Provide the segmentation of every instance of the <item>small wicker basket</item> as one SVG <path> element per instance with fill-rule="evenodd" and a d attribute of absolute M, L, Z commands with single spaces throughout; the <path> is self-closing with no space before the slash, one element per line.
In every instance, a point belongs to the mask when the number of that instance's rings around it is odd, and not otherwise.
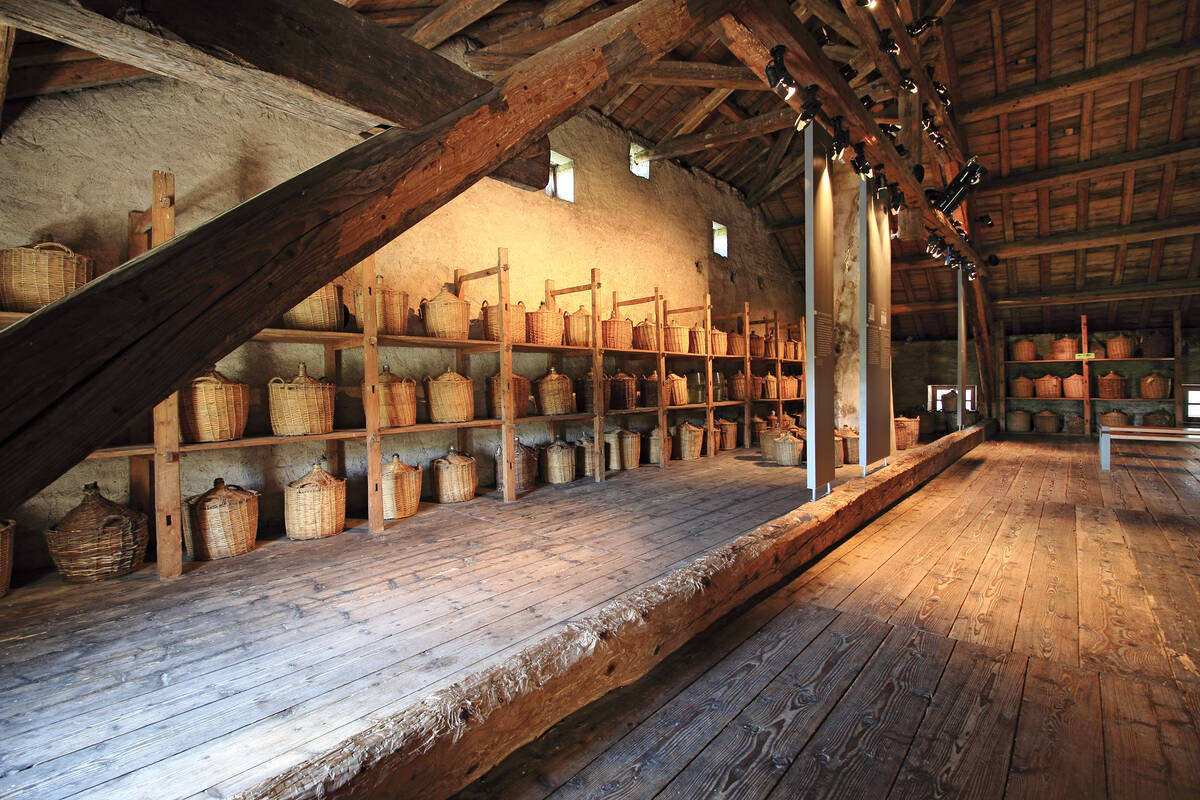
<path fill-rule="evenodd" d="M 681 325 L 669 324 L 663 326 L 664 351 L 671 353 L 686 353 L 687 349 L 689 333 L 687 328 Z"/>
<path fill-rule="evenodd" d="M 1009 380 L 1009 396 L 1016 398 L 1030 398 L 1034 396 L 1035 385 L 1033 380 L 1024 376 L 1019 376 Z"/>
<path fill-rule="evenodd" d="M 393 454 L 391 461 L 382 466 L 381 483 L 383 506 L 383 515 L 385 519 L 400 519 L 413 516 L 418 511 L 422 487 L 422 469 L 400 462 L 399 454 Z"/>
<path fill-rule="evenodd" d="M 524 343 L 526 335 L 526 314 L 524 302 L 514 304 L 510 303 L 507 316 L 507 323 L 510 343 Z M 501 341 L 500 305 L 490 305 L 485 299 L 482 304 L 482 315 L 486 337 L 492 341 Z"/>
<path fill-rule="evenodd" d="M 634 349 L 647 350 L 653 351 L 657 349 L 655 326 L 647 317 L 643 321 L 634 327 L 633 332 L 632 345 Z"/>
<path fill-rule="evenodd" d="M 679 457 L 683 460 L 692 460 L 700 458 L 704 442 L 704 429 L 693 425 L 689 422 L 685 421 L 676 427 L 676 436 L 678 440 L 678 447 Z"/>
<path fill-rule="evenodd" d="M 306 475 L 286 485 L 284 497 L 285 530 L 288 538 L 300 540 L 327 538 L 341 533 L 345 526 L 345 504 L 346 496 L 345 481 L 330 475 L 317 462 Z"/>
<path fill-rule="evenodd" d="M 191 442 L 211 442 L 235 440 L 242 437 L 247 423 L 249 408 L 249 386 L 230 380 L 212 368 L 193 379 L 180 391 L 180 423 L 185 440 Z"/>
<path fill-rule="evenodd" d="M 1081 373 L 1075 373 L 1062 380 L 1062 388 L 1063 394 L 1066 398 L 1077 399 L 1083 399 L 1087 397 L 1087 381 Z"/>
<path fill-rule="evenodd" d="M 1097 397 L 1107 399 L 1120 399 L 1126 397 L 1126 377 L 1112 371 L 1105 375 L 1097 377 Z"/>
<path fill-rule="evenodd" d="M 1134 349 L 1134 340 L 1130 337 L 1123 334 L 1118 334 L 1108 339 L 1106 344 L 1108 359 L 1112 359 L 1119 360 L 1133 357 Z"/>
<path fill-rule="evenodd" d="M 621 430 L 618 435 L 621 469 L 626 470 L 636 469 L 640 466 L 641 444 L 641 434 L 633 431 Z"/>
<path fill-rule="evenodd" d="M 526 312 L 526 339 L 529 344 L 559 346 L 563 344 L 564 326 L 564 317 L 556 308 L 548 307 L 544 300 L 536 311 Z"/>
<path fill-rule="evenodd" d="M 1044 410 L 1035 414 L 1033 421 L 1035 430 L 1040 433 L 1054 433 L 1059 432 L 1062 426 L 1062 419 L 1060 415 L 1054 412 L 1048 410 Z"/>
<path fill-rule="evenodd" d="M 511 381 L 514 409 L 513 418 L 527 417 L 532 388 L 531 380 L 514 372 Z M 486 403 L 489 417 L 496 419 L 502 418 L 500 396 L 500 375 L 496 374 L 487 379 Z"/>
<path fill-rule="evenodd" d="M 637 377 L 623 372 L 619 372 L 611 378 L 611 409 L 631 409 L 637 407 Z"/>
<path fill-rule="evenodd" d="M 1035 386 L 1036 396 L 1040 398 L 1058 398 L 1062 396 L 1062 379 L 1058 376 L 1047 374 L 1042 376 L 1034 381 Z"/>
<path fill-rule="evenodd" d="M 1146 358 L 1171 358 L 1173 347 L 1171 337 L 1164 333 L 1159 331 L 1153 331 L 1142 337 L 1142 356 Z"/>
<path fill-rule="evenodd" d="M 708 348 L 709 338 L 703 326 L 697 323 L 689 331 L 689 352 L 695 354 L 706 355 Z"/>
<path fill-rule="evenodd" d="M 684 405 L 688 403 L 687 381 L 685 377 L 670 373 L 666 379 L 666 384 L 669 397 L 669 405 Z"/>
<path fill-rule="evenodd" d="M 565 342 L 568 346 L 591 347 L 591 314 L 581 305 L 576 312 L 564 314 L 564 328 Z"/>
<path fill-rule="evenodd" d="M 449 369 L 435 379 L 427 376 L 424 380 L 425 391 L 429 409 L 430 420 L 435 423 L 455 423 L 469 421 L 474 418 L 474 397 L 473 380 Z"/>
<path fill-rule="evenodd" d="M 1165 409 L 1160 409 L 1155 411 L 1145 413 L 1143 417 L 1143 425 L 1153 427 L 1174 427 L 1174 413 Z"/>
<path fill-rule="evenodd" d="M 796 436 L 790 430 L 776 437 L 774 448 L 775 461 L 782 466 L 795 466 L 801 463 L 801 457 L 804 447 L 804 440 Z"/>
<path fill-rule="evenodd" d="M 287 436 L 327 433 L 333 430 L 335 385 L 308 376 L 305 363 L 300 361 L 297 376 L 289 383 L 278 377 L 271 378 L 268 385 L 268 398 L 269 414 L 272 430 L 276 435 Z"/>
<path fill-rule="evenodd" d="M 1098 415 L 1098 424 L 1103 426 L 1118 427 L 1127 426 L 1131 423 L 1129 416 L 1123 412 L 1117 411 L 1110 411 Z"/>
<path fill-rule="evenodd" d="M 752 358 L 762 358 L 765 354 L 765 342 L 763 337 L 757 333 L 752 331 L 749 337 L 749 353 Z"/>
<path fill-rule="evenodd" d="M 227 486 L 222 478 L 217 478 L 209 491 L 186 499 L 183 536 L 186 549 L 194 560 L 213 560 L 236 556 L 252 551 L 255 547 L 258 519 L 258 493 L 238 486 Z"/>
<path fill-rule="evenodd" d="M 537 451 L 520 443 L 519 439 L 514 439 L 513 446 L 514 476 L 514 490 L 516 494 L 521 494 L 530 490 L 535 486 L 538 461 Z M 495 451 L 495 473 L 497 490 L 504 491 L 504 472 L 503 449 L 498 446 Z"/>
<path fill-rule="evenodd" d="M 84 495 L 80 503 L 52 528 L 44 531 L 49 551 L 57 568 L 67 582 L 94 582 L 127 574 L 141 567 L 148 541 L 147 515 L 123 507 L 102 496 L 96 482 L 83 486 Z"/>
<path fill-rule="evenodd" d="M 1006 430 L 1012 432 L 1028 432 L 1032 430 L 1032 416 L 1030 412 L 1021 409 L 1008 411 L 1006 417 Z"/>
<path fill-rule="evenodd" d="M 727 355 L 744 356 L 746 353 L 746 340 L 744 335 L 739 333 L 727 333 Z"/>
<path fill-rule="evenodd" d="M 596 473 L 596 456 L 595 441 L 590 435 L 584 435 L 573 444 L 577 450 L 577 461 L 581 474 L 586 477 L 594 477 Z"/>
<path fill-rule="evenodd" d="M 378 333 L 386 335 L 407 335 L 409 307 L 408 294 L 403 291 L 383 289 L 383 276 L 376 276 L 376 284 L 373 291 L 375 299 L 377 326 Z M 363 331 L 363 322 L 365 314 L 364 301 L 364 291 L 360 288 L 354 291 L 355 316 L 358 329 Z"/>
<path fill-rule="evenodd" d="M 595 411 L 594 401 L 593 370 L 589 369 L 586 375 L 579 380 L 580 393 L 583 399 L 583 411 L 591 412 Z M 611 406 L 612 385 L 610 376 L 601 374 L 602 411 L 608 410 Z"/>
<path fill-rule="evenodd" d="M 574 413 L 574 395 L 572 389 L 572 382 L 570 378 L 557 372 L 552 366 L 549 373 L 535 382 L 535 392 L 541 415 L 560 415 Z"/>
<path fill-rule="evenodd" d="M 1023 339 L 1013 343 L 1012 348 L 1012 359 L 1015 361 L 1033 361 L 1037 359 L 1036 345 L 1034 341 L 1027 339 Z"/>
<path fill-rule="evenodd" d="M 0 598 L 6 595 L 10 587 L 13 559 L 15 522 L 9 519 L 0 520 Z"/>
<path fill-rule="evenodd" d="M 920 432 L 920 418 L 895 417 L 894 424 L 897 450 L 903 450 L 915 447 L 918 443 Z"/>
<path fill-rule="evenodd" d="M 576 474 L 576 447 L 569 444 L 559 438 L 541 450 L 540 457 L 543 479 L 549 484 L 555 485 L 569 483 L 575 480 Z"/>
<path fill-rule="evenodd" d="M 601 338 L 602 346 L 606 349 L 631 349 L 633 345 L 633 325 L 630 319 L 619 315 L 618 309 L 614 307 L 612 315 L 609 319 L 601 320 Z"/>
<path fill-rule="evenodd" d="M 307 330 L 340 330 L 342 319 L 341 289 L 337 285 L 327 284 L 282 315 L 285 328 Z"/>
<path fill-rule="evenodd" d="M 468 501 L 474 497 L 477 485 L 477 472 L 475 459 L 471 456 L 460 452 L 452 446 L 447 455 L 432 461 L 436 499 L 440 503 L 451 503 Z"/>
<path fill-rule="evenodd" d="M 1075 337 L 1063 337 L 1052 341 L 1052 358 L 1059 360 L 1072 360 L 1079 352 L 1079 339 Z"/>
<path fill-rule="evenodd" d="M 0 308 L 6 311 L 32 312 L 70 293 L 94 278 L 94 261 L 89 257 L 76 253 L 67 246 L 51 242 L 0 250 Z"/>
<path fill-rule="evenodd" d="M 1140 383 L 1140 389 L 1141 397 L 1145 399 L 1165 399 L 1169 397 L 1171 392 L 1171 379 L 1163 375 L 1155 373 L 1151 373 L 1141 378 Z"/>
<path fill-rule="evenodd" d="M 718 419 L 715 423 L 719 430 L 721 435 L 721 449 L 726 450 L 732 450 L 737 448 L 738 444 L 738 431 L 739 425 L 737 421 L 725 419 Z"/>
<path fill-rule="evenodd" d="M 379 402 L 379 425 L 383 428 L 406 427 L 416 424 L 417 413 L 416 382 L 412 377 L 400 378 L 391 372 L 389 366 L 384 365 L 377 379 Z"/>
<path fill-rule="evenodd" d="M 433 299 L 422 299 L 420 303 L 421 315 L 427 337 L 464 340 L 469 338 L 470 314 L 470 303 L 444 288 Z"/>

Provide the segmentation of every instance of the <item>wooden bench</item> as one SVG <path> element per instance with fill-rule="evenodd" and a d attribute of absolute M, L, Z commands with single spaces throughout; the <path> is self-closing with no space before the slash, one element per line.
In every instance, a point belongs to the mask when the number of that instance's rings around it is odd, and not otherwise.
<path fill-rule="evenodd" d="M 1100 458 L 1101 470 L 1110 471 L 1111 447 L 1112 440 L 1129 440 L 1148 441 L 1160 443 L 1200 443 L 1200 428 L 1182 428 L 1123 426 L 1109 426 L 1101 425 L 1100 430 Z"/>

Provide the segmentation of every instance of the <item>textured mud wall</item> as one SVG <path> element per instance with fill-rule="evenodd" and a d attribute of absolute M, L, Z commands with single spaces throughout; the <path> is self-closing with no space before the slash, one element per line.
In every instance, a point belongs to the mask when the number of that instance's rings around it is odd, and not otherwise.
<path fill-rule="evenodd" d="M 591 268 L 600 269 L 606 317 L 614 288 L 627 299 L 662 289 L 672 306 L 696 305 L 710 291 L 716 313 L 738 310 L 746 299 L 757 309 L 779 309 L 785 322 L 801 316 L 797 289 L 758 213 L 747 208 L 738 194 L 712 179 L 664 162 L 653 163 L 649 181 L 628 171 L 628 135 L 599 116 L 588 111 L 552 133 L 552 148 L 575 161 L 575 201 L 571 203 L 486 179 L 380 250 L 375 264 L 387 287 L 406 290 L 413 302 L 434 295 L 457 267 L 472 270 L 495 264 L 497 247 L 509 248 L 513 298 L 535 309 L 549 277 L 561 288 L 587 281 Z M 94 256 L 103 272 L 124 260 L 128 211 L 148 206 L 152 169 L 174 172 L 177 189 L 177 230 L 184 233 L 238 203 L 357 143 L 360 139 L 229 96 L 157 78 L 130 85 L 40 98 L 9 123 L 0 144 L 0 184 L 11 188 L 0 208 L 0 248 L 51 238 Z M 281 516 L 283 484 L 302 475 L 325 450 L 321 442 L 184 455 L 184 495 L 201 493 L 217 478 L 264 491 L 261 506 L 266 527 Z M 38 531 L 75 505 L 81 484 L 97 479 L 108 496 L 123 503 L 128 497 L 128 468 L 123 458 L 83 463 L 15 512 L 19 522 L 18 569 L 48 564 Z M 302 359 L 320 376 L 324 350 L 318 346 L 248 343 L 220 361 L 219 370 L 252 386 L 251 433 L 266 433 L 265 385 L 272 376 L 291 377 Z M 435 375 L 454 364 L 451 351 L 394 349 L 382 352 L 380 360 L 398 374 Z M 384 451 L 423 465 L 447 451 L 453 433 L 384 438 Z M 365 506 L 365 446 L 344 445 L 350 513 L 361 513 Z M 472 449 L 480 460 L 480 485 L 491 485 L 495 433 L 474 433 Z M 482 414 L 485 378 L 496 371 L 495 355 L 472 357 L 478 413 Z M 362 425 L 362 410 L 357 396 L 338 395 L 338 426 Z M 340 384 L 351 388 L 362 382 L 362 354 L 350 350 L 344 354 Z M 515 370 L 533 379 L 546 373 L 546 357 L 517 354 Z M 711 222 L 729 226 L 729 258 L 711 253 Z M 482 300 L 495 301 L 495 283 L 477 282 L 466 291 L 476 317 Z M 521 427 L 523 442 L 547 442 L 549 428 Z M 354 270 L 342 279 L 348 307 L 359 277 Z M 561 369 L 577 375 L 589 367 L 582 359 L 567 359 Z M 572 309 L 586 298 L 563 298 Z M 567 436 L 583 428 L 565 426 Z"/>
<path fill-rule="evenodd" d="M 834 282 L 835 323 L 834 344 L 836 359 L 834 368 L 835 390 L 835 425 L 859 427 L 860 376 L 859 338 L 859 292 L 860 276 L 859 193 L 861 180 L 848 166 L 835 161 L 833 172 L 834 248 Z"/>

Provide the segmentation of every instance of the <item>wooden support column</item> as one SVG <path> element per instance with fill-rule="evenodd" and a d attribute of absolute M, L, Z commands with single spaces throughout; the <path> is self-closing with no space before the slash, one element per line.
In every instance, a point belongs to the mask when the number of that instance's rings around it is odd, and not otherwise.
<path fill-rule="evenodd" d="M 341 350 L 337 345 L 327 344 L 324 348 L 322 376 L 340 386 L 341 364 Z M 334 475 L 342 475 L 344 470 L 344 440 L 327 440 L 325 446 L 326 470 Z"/>
<path fill-rule="evenodd" d="M 712 457 L 719 448 L 714 445 L 720 434 L 715 429 L 713 389 L 713 361 L 711 349 L 711 295 L 706 293 L 704 299 L 704 330 L 703 351 L 705 358 L 706 392 L 706 429 L 708 438 L 708 456 Z"/>
<path fill-rule="evenodd" d="M 3 122 L 2 113 L 4 101 L 7 96 L 10 71 L 10 63 L 15 41 L 15 28 L 5 25 L 0 25 L 0 126 Z"/>
<path fill-rule="evenodd" d="M 661 439 L 659 467 L 665 468 L 669 464 L 672 445 L 672 439 L 669 429 L 669 419 L 667 409 L 670 403 L 667 394 L 668 388 L 665 354 L 665 347 L 663 327 L 666 322 L 665 308 L 666 302 L 661 293 L 659 287 L 655 287 L 655 300 L 656 362 L 659 379 L 658 398 L 658 425 Z"/>
<path fill-rule="evenodd" d="M 1092 403 L 1090 398 L 1091 392 L 1090 359 L 1084 359 L 1082 363 L 1082 375 L 1087 388 L 1083 405 L 1083 417 L 1086 436 L 1091 436 L 1092 432 L 1091 420 L 1092 416 Z M 1081 314 L 1081 344 L 1083 353 L 1091 352 L 1087 316 Z"/>
<path fill-rule="evenodd" d="M 378 321 L 376 295 L 379 290 L 375 269 L 374 256 L 370 255 L 359 264 L 362 295 L 363 361 L 363 376 L 362 399 L 365 419 L 368 528 L 371 533 L 381 533 L 384 529 L 384 519 L 382 485 L 382 462 L 378 381 L 379 372 Z"/>
<path fill-rule="evenodd" d="M 152 472 L 154 457 L 136 455 L 129 458 L 129 503 L 131 508 L 153 517 L 155 505 Z M 128 248 L 128 258 L 132 259 L 150 248 L 150 230 L 151 208 L 141 211 L 129 211 Z M 154 433 L 153 416 L 151 412 L 147 422 L 139 418 L 129 426 L 129 441 L 135 442 L 153 441 Z"/>
<path fill-rule="evenodd" d="M 1181 314 L 1180 310 L 1173 310 L 1173 317 L 1173 377 L 1175 425 L 1181 427 L 1185 418 L 1185 396 L 1181 383 L 1184 376 L 1183 369 L 1183 352 Z"/>
<path fill-rule="evenodd" d="M 513 365 L 512 339 L 509 332 L 510 298 L 510 271 L 507 248 L 498 248 L 497 258 L 501 347 L 499 358 L 499 369 L 501 393 L 501 458 L 503 474 L 503 502 L 513 502 L 516 498 L 515 453 L 515 431 L 516 401 L 512 389 Z"/>
<path fill-rule="evenodd" d="M 603 406 L 602 378 L 603 374 L 603 355 L 600 338 L 600 286 L 597 268 L 591 268 L 591 312 L 590 325 L 592 349 L 593 434 L 594 480 L 598 483 L 604 481 L 606 470 L 604 434 L 606 410 Z"/>
<path fill-rule="evenodd" d="M 743 367 L 746 378 L 746 394 L 744 422 L 744 441 L 749 448 L 752 441 L 752 429 L 753 403 L 752 382 L 751 377 L 752 373 L 749 343 L 750 321 L 750 310 L 748 301 L 744 301 L 741 319 L 741 328 L 742 334 L 745 338 L 744 348 L 744 363 Z"/>

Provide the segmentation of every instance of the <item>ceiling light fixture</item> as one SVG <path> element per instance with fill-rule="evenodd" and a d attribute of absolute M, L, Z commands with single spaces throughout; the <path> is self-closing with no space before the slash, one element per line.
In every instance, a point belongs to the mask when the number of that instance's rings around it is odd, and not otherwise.
<path fill-rule="evenodd" d="M 977 156 L 972 156 L 943 190 L 937 193 L 937 200 L 933 203 L 934 207 L 949 216 L 959 207 L 969 189 L 980 182 L 986 174 L 986 169 L 979 164 Z"/>
<path fill-rule="evenodd" d="M 864 148 L 864 143 L 861 142 L 854 145 L 855 156 L 851 159 L 850 164 L 855 173 L 865 178 L 871 178 L 873 174 L 873 169 L 865 155 Z"/>
<path fill-rule="evenodd" d="M 765 67 L 765 77 L 772 90 L 784 101 L 790 100 L 797 90 L 798 84 L 787 69 L 784 63 L 784 56 L 787 49 L 782 45 L 776 45 L 770 51 L 771 59 Z"/>
<path fill-rule="evenodd" d="M 935 26 L 941 23 L 941 18 L 937 16 L 925 16 L 920 19 L 910 24 L 906 25 L 906 30 L 910 37 L 915 39 L 927 32 Z"/>
<path fill-rule="evenodd" d="M 903 69 L 900 71 L 901 79 L 899 83 L 899 88 L 912 94 L 916 94 L 918 91 L 918 85 L 910 78 L 910 69 Z"/>
<path fill-rule="evenodd" d="M 832 121 L 833 130 L 832 145 L 832 158 L 836 160 L 841 158 L 846 149 L 850 144 L 848 132 L 843 124 L 843 117 L 837 116 Z"/>
<path fill-rule="evenodd" d="M 868 9 L 874 9 L 876 6 L 876 0 L 856 0 L 857 6 Z"/>
<path fill-rule="evenodd" d="M 843 64 L 838 70 L 840 75 L 848 82 L 854 79 L 858 75 L 858 71 L 848 64 Z"/>
<path fill-rule="evenodd" d="M 817 27 L 814 32 L 814 36 L 819 45 L 822 46 L 829 44 L 832 36 L 832 32 L 828 26 L 822 24 Z"/>
<path fill-rule="evenodd" d="M 821 105 L 817 96 L 819 86 L 815 84 L 811 84 L 805 88 L 806 95 L 801 112 L 797 119 L 795 126 L 797 131 L 802 131 L 817 115 L 821 108 Z"/>
<path fill-rule="evenodd" d="M 994 226 L 994 222 L 992 218 L 987 214 L 976 216 L 975 221 L 985 227 L 990 228 Z"/>
<path fill-rule="evenodd" d="M 882 52 L 893 55 L 899 54 L 899 45 L 891 35 L 891 28 L 880 29 L 879 44 L 879 48 Z"/>

